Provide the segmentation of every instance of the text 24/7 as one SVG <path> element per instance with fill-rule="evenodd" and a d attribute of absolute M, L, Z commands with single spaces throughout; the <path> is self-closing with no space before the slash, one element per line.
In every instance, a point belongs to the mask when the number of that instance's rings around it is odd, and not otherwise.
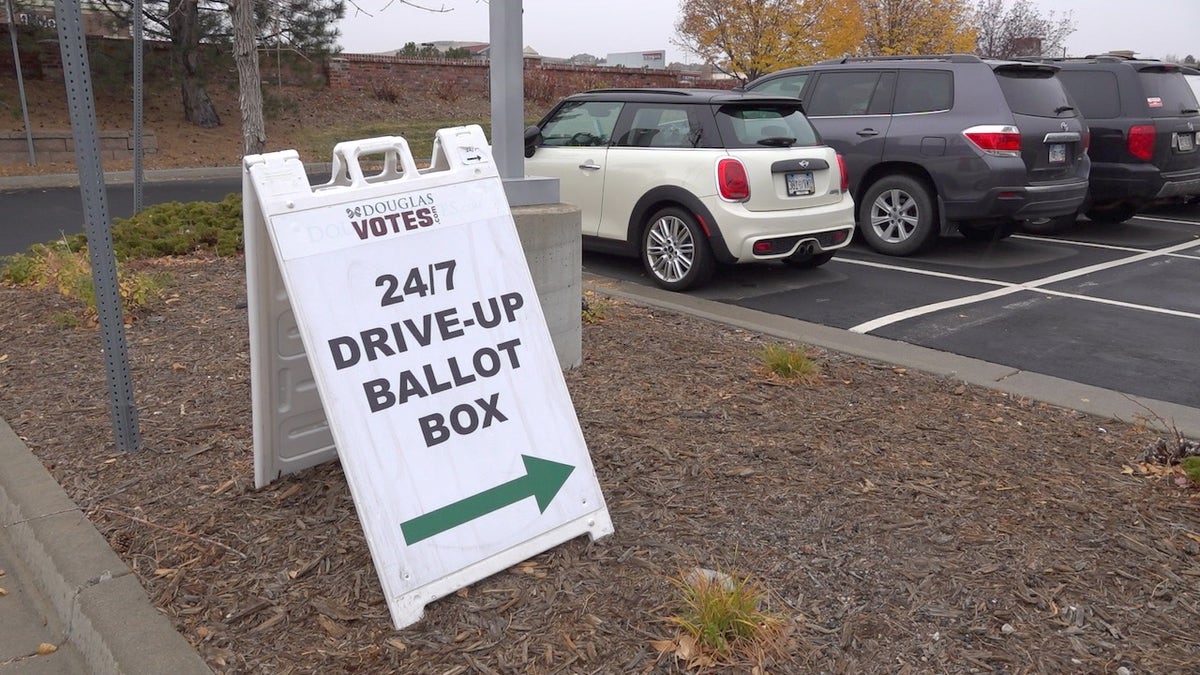
<path fill-rule="evenodd" d="M 430 264 L 425 267 L 415 267 L 409 270 L 403 284 L 398 276 L 390 274 L 382 274 L 375 280 L 375 286 L 385 288 L 380 305 L 384 307 L 404 301 L 406 296 L 415 296 L 422 297 L 437 294 L 439 271 L 441 275 L 441 288 L 448 291 L 454 289 L 454 274 L 456 267 L 456 260 L 446 260 Z"/>

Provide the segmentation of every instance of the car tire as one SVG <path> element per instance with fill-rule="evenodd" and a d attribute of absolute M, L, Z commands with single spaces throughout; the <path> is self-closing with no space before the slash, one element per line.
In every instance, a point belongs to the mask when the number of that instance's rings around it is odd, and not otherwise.
<path fill-rule="evenodd" d="M 1137 213 L 1138 209 L 1135 205 L 1124 203 L 1117 203 L 1115 204 L 1094 206 L 1088 209 L 1084 214 L 1092 221 L 1100 224 L 1111 225 L 1120 224 L 1130 219 Z"/>
<path fill-rule="evenodd" d="M 1028 219 L 1021 222 L 1021 229 L 1025 232 L 1040 235 L 1046 235 L 1055 234 L 1069 228 L 1074 225 L 1077 219 L 1077 214 L 1070 214 L 1056 217 L 1033 219 Z"/>
<path fill-rule="evenodd" d="M 906 175 L 899 174 L 886 176 L 878 180 L 868 188 L 859 207 L 859 228 L 865 240 L 874 250 L 888 255 L 905 256 L 915 254 L 926 247 L 936 239 L 939 229 L 931 188 L 925 182 Z"/>
<path fill-rule="evenodd" d="M 959 225 L 959 231 L 965 239 L 975 242 L 995 242 L 1006 238 L 1014 234 L 1016 227 L 1016 223 L 1002 223 L 996 225 L 986 226 Z"/>
<path fill-rule="evenodd" d="M 827 251 L 806 256 L 798 257 L 790 257 L 785 259 L 786 264 L 797 269 L 814 269 L 828 263 L 835 255 L 835 251 Z"/>
<path fill-rule="evenodd" d="M 715 261 L 704 232 L 693 215 L 686 210 L 678 207 L 668 207 L 658 211 L 649 220 L 642 233 L 640 245 L 640 255 L 645 271 L 660 287 L 673 291 L 681 291 L 701 285 L 711 277 L 715 268 Z"/>

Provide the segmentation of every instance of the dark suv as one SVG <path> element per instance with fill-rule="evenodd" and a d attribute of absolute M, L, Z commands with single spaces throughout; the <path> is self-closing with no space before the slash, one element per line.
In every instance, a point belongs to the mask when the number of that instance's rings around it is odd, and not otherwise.
<path fill-rule="evenodd" d="M 1089 196 L 1081 210 L 1091 220 L 1103 223 L 1121 223 L 1144 207 L 1159 203 L 1181 201 L 1200 194 L 1200 105 L 1185 76 L 1186 68 L 1155 60 L 1132 59 L 1114 54 L 1079 58 L 1039 60 L 1061 68 L 1058 76 L 1078 106 L 1091 131 L 1090 155 L 1092 162 Z"/>
<path fill-rule="evenodd" d="M 857 223 L 864 240 L 877 251 L 895 256 L 916 253 L 939 236 L 959 232 L 974 240 L 998 239 L 1012 233 L 1021 221 L 1073 215 L 1084 201 L 1088 183 L 1087 128 L 1058 79 L 1056 65 L 982 59 L 972 55 L 958 55 L 846 58 L 774 72 L 749 83 L 744 89 L 763 94 L 784 94 L 800 97 L 807 115 L 824 140 L 845 157 L 858 212 Z"/>

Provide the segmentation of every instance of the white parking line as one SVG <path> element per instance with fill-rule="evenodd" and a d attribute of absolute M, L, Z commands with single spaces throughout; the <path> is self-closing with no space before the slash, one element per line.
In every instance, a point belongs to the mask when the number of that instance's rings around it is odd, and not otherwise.
<path fill-rule="evenodd" d="M 1191 241 L 1065 272 L 1024 283 L 1009 283 L 919 270 L 893 265 L 861 261 L 843 260 L 846 262 L 905 272 L 999 285 L 1002 288 L 896 312 L 852 327 L 849 331 L 864 334 L 898 322 L 951 308 L 972 304 L 1024 291 L 1039 291 L 1051 294 L 1169 314 L 1184 316 L 1196 316 L 1164 309 L 1105 300 L 1086 296 L 1079 296 L 1048 290 L 1040 287 L 1089 274 L 1143 261 L 1152 258 L 1165 256 L 1189 249 L 1200 247 L 1200 241 Z"/>

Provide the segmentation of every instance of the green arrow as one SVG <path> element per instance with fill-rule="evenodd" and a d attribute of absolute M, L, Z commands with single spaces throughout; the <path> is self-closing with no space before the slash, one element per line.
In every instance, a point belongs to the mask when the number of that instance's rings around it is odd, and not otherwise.
<path fill-rule="evenodd" d="M 544 512 L 575 467 L 552 461 L 521 455 L 527 473 L 520 477 L 445 506 L 402 523 L 401 529 L 406 542 L 410 545 L 436 535 L 531 496 L 536 499 L 540 512 Z"/>

